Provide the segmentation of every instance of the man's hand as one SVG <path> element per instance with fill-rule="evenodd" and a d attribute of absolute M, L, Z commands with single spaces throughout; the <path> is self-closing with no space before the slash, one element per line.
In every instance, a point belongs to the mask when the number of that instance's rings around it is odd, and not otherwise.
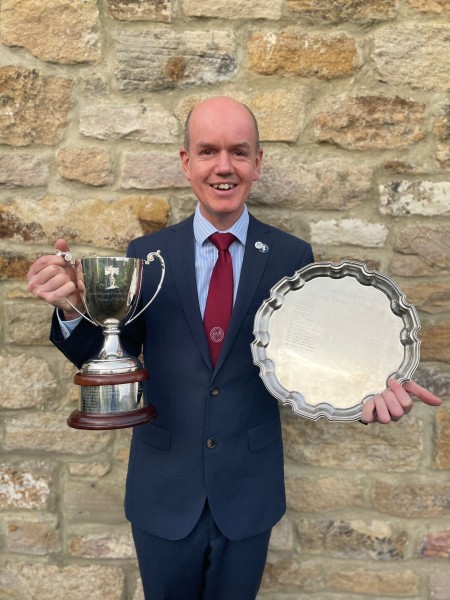
<path fill-rule="evenodd" d="M 72 320 L 80 315 L 68 304 L 68 300 L 78 309 L 82 312 L 84 311 L 84 306 L 80 292 L 83 288 L 83 283 L 80 279 L 80 272 L 77 263 L 75 267 L 67 261 L 63 256 L 53 255 L 45 255 L 36 260 L 30 268 L 27 275 L 28 283 L 28 290 L 37 297 L 43 299 L 55 307 L 63 311 L 65 320 Z M 61 239 L 55 243 L 55 249 L 64 252 L 69 252 L 69 246 L 65 240 Z"/>
<path fill-rule="evenodd" d="M 401 385 L 394 379 L 390 379 L 386 390 L 382 393 L 375 396 L 365 403 L 362 413 L 361 421 L 365 423 L 370 423 L 377 422 L 385 424 L 393 421 L 397 421 L 412 410 L 413 406 L 413 401 L 412 396 L 416 396 L 419 400 L 428 405 L 433 406 L 441 406 L 442 400 L 412 380 Z"/>

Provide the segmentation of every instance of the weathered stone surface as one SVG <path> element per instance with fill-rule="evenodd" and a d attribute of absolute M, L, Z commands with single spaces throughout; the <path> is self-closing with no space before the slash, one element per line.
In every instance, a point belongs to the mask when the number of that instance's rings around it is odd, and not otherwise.
<path fill-rule="evenodd" d="M 330 428 L 328 422 L 310 421 L 289 415 L 284 415 L 283 428 L 285 455 L 286 459 L 299 466 L 304 465 L 325 468 L 339 468 L 345 470 L 410 472 L 417 468 L 423 448 L 422 436 L 423 424 L 412 414 L 392 426 L 374 424 L 365 427 L 358 423 L 349 424 L 335 423 Z"/>
<path fill-rule="evenodd" d="M 83 135 L 103 139 L 133 139 L 147 143 L 175 143 L 178 138 L 178 122 L 169 112 L 160 107 L 146 104 L 118 106 L 87 106 L 82 109 L 80 115 L 80 131 Z"/>
<path fill-rule="evenodd" d="M 364 3 L 359 0 L 347 0 L 344 2 L 337 2 L 334 0 L 288 0 L 288 5 L 291 10 L 296 13 L 300 13 L 301 17 L 309 20 L 330 23 L 354 22 L 361 23 L 373 23 L 388 20 L 394 18 L 398 13 L 396 0 L 366 0 Z"/>
<path fill-rule="evenodd" d="M 8 186 L 29 187 L 43 185 L 47 182 L 49 169 L 47 164 L 35 156 L 23 154 L 5 154 L 0 156 L 0 184 Z"/>
<path fill-rule="evenodd" d="M 71 556 L 82 558 L 95 559 L 131 559 L 135 558 L 135 551 L 132 536 L 130 532 L 124 533 L 123 528 L 109 525 L 106 533 L 104 528 L 100 531 L 82 534 L 73 532 L 69 534 L 68 549 Z"/>
<path fill-rule="evenodd" d="M 440 569 L 432 572 L 430 576 L 430 584 L 431 596 L 432 600 L 448 600 L 448 591 L 450 588 L 450 571 Z"/>
<path fill-rule="evenodd" d="M 101 56 L 101 40 L 99 16 L 96 0 L 84 0 L 76 2 L 69 0 L 58 0 L 58 4 L 52 0 L 3 0 L 0 9 L 0 29 L 2 37 L 2 43 L 11 46 L 20 46 L 24 47 L 41 60 L 66 64 L 83 63 L 98 63 Z"/>
<path fill-rule="evenodd" d="M 104 480 L 98 482 L 68 481 L 65 486 L 64 491 L 64 498 L 66 517 L 70 522 L 114 523 L 118 524 L 126 522 L 123 509 L 123 499 L 125 487 L 125 481 L 120 482 L 110 483 Z"/>
<path fill-rule="evenodd" d="M 436 139 L 436 159 L 438 166 L 444 169 L 450 169 L 450 104 L 445 104 L 442 108 L 441 115 L 436 120 L 434 126 L 434 132 Z"/>
<path fill-rule="evenodd" d="M 420 364 L 414 375 L 414 378 L 419 384 L 428 389 L 433 393 L 440 397 L 450 396 L 450 365 L 445 365 L 441 363 L 436 364 Z"/>
<path fill-rule="evenodd" d="M 435 90 L 450 91 L 450 81 L 447 76 L 450 68 L 450 54 L 448 50 L 448 38 L 450 34 L 450 25 L 441 25 L 421 24 L 421 26 L 404 24 L 400 27 L 380 29 L 374 33 L 374 48 L 371 56 L 380 79 L 391 85 L 409 86 L 415 89 Z"/>
<path fill-rule="evenodd" d="M 0 237 L 21 242 L 39 242 L 53 245 L 58 238 L 64 238 L 69 242 L 75 239 L 77 243 L 85 243 L 107 248 L 125 248 L 130 240 L 140 235 L 152 232 L 164 227 L 167 223 L 169 209 L 167 201 L 161 198 L 146 195 L 124 196 L 112 201 L 97 199 L 75 201 L 63 196 L 48 196 L 40 200 L 25 199 L 5 205 L 0 205 Z"/>
<path fill-rule="evenodd" d="M 434 314 L 450 311 L 450 283 L 448 280 L 440 281 L 434 281 L 430 279 L 426 282 L 420 282 L 410 283 L 407 281 L 400 287 L 405 294 L 408 301 L 415 305 L 416 308 L 422 312 Z"/>
<path fill-rule="evenodd" d="M 371 559 L 382 560 L 404 557 L 408 539 L 406 531 L 398 530 L 385 521 L 377 520 L 366 521 L 354 519 L 332 519 L 316 518 L 318 519 L 300 519 L 297 523 L 297 531 L 299 538 L 299 550 L 312 554 L 324 554 L 333 556 L 337 558 Z"/>
<path fill-rule="evenodd" d="M 450 6 L 447 0 L 408 0 L 409 5 L 413 8 L 419 11 L 424 13 L 435 14 L 441 14 L 445 16 L 450 16 Z"/>
<path fill-rule="evenodd" d="M 371 185 L 372 173 L 371 169 L 347 160 L 331 158 L 322 160 L 311 164 L 306 164 L 300 161 L 297 153 L 289 154 L 279 150 L 269 150 L 264 157 L 260 179 L 255 183 L 250 196 L 250 203 L 299 209 L 330 210 L 347 210 L 363 203 L 369 192 Z M 334 193 L 329 194 L 332 188 Z"/>
<path fill-rule="evenodd" d="M 360 65 L 356 40 L 344 33 L 332 35 L 308 34 L 294 30 L 286 30 L 277 33 L 269 32 L 256 32 L 251 35 L 247 44 L 248 65 L 250 70 L 264 75 L 296 75 L 304 77 L 315 77 L 326 79 L 352 75 L 357 72 Z"/>
<path fill-rule="evenodd" d="M 90 462 L 73 462 L 68 465 L 70 474 L 75 476 L 90 477 L 97 479 L 104 476 L 111 471 L 111 464 L 108 462 L 104 463 L 96 462 L 88 461 Z"/>
<path fill-rule="evenodd" d="M 113 178 L 111 161 L 108 153 L 104 150 L 97 148 L 77 148 L 68 147 L 59 149 L 58 156 L 58 174 L 65 179 L 79 181 L 82 183 L 93 186 L 102 186 L 112 182 Z"/>
<path fill-rule="evenodd" d="M 436 416 L 436 427 L 435 450 L 434 464 L 436 468 L 446 470 L 450 469 L 450 414 L 448 410 L 440 409 Z"/>
<path fill-rule="evenodd" d="M 0 508 L 4 510 L 47 510 L 55 469 L 55 465 L 47 462 L 29 461 L 15 464 L 13 463 L 0 465 Z"/>
<path fill-rule="evenodd" d="M 24 277 L 32 263 L 38 257 L 34 255 L 30 256 L 24 252 L 11 250 L 3 248 L 4 249 L 0 249 L 0 280 L 24 280 Z"/>
<path fill-rule="evenodd" d="M 421 341 L 421 359 L 424 361 L 435 361 L 450 362 L 450 320 L 441 319 L 432 323 L 422 323 L 422 327 L 420 335 Z"/>
<path fill-rule="evenodd" d="M 440 481 L 432 477 L 417 476 L 406 480 L 388 479 L 375 481 L 373 485 L 373 503 L 376 509 L 395 517 L 410 518 L 418 517 L 423 518 L 429 517 L 433 518 L 450 515 L 450 509 L 447 502 L 450 492 L 450 484 L 446 481 Z"/>
<path fill-rule="evenodd" d="M 57 387 L 57 381 L 45 359 L 22 354 L 18 355 L 7 354 L 0 356 L 0 370 L 2 383 L 0 389 L 0 407 L 7 409 L 22 409 L 45 404 L 51 397 Z"/>
<path fill-rule="evenodd" d="M 64 413 L 30 413 L 22 416 L 5 418 L 5 431 L 3 447 L 7 450 L 29 450 L 50 453 L 85 455 L 93 456 L 105 448 L 111 439 L 111 432 L 105 431 L 91 431 L 88 436 L 81 430 L 76 430 L 68 427 L 66 421 L 68 415 Z"/>
<path fill-rule="evenodd" d="M 298 512 L 319 512 L 344 508 L 347 507 L 359 507 L 364 506 L 364 489 L 366 486 L 366 479 L 345 478 L 332 476 L 319 476 L 309 477 L 302 474 L 297 475 L 286 473 L 286 490 L 288 507 Z"/>
<path fill-rule="evenodd" d="M 232 31 L 220 30 L 184 31 L 180 34 L 172 30 L 161 29 L 139 33 L 124 31 L 119 32 L 116 42 L 116 57 L 117 65 L 115 72 L 119 87 L 123 91 L 143 90 L 153 91 L 183 87 L 205 85 L 227 81 L 235 75 L 238 69 L 235 38 Z"/>
<path fill-rule="evenodd" d="M 419 552 L 420 557 L 425 558 L 431 558 L 450 559 L 450 531 L 436 531 L 428 534 L 421 542 L 421 546 Z"/>
<path fill-rule="evenodd" d="M 272 551 L 283 551 L 292 550 L 294 538 L 293 533 L 293 526 L 288 517 L 286 515 L 273 527 L 270 539 L 269 548 Z"/>
<path fill-rule="evenodd" d="M 48 600 L 56 597 L 74 600 L 105 600 L 119 600 L 123 597 L 124 579 L 124 572 L 118 567 L 91 565 L 93 566 L 73 565 L 59 568 L 57 565 L 21 563 L 12 562 L 4 567 L 0 574 L 0 597 L 10 600 L 23 600 L 28 597 L 34 600 Z"/>
<path fill-rule="evenodd" d="M 49 515 L 30 515 L 25 518 L 9 519 L 6 520 L 6 546 L 9 552 L 20 553 L 43 556 L 57 552 L 61 550 L 61 546 L 58 534 L 58 526 L 56 517 Z"/>
<path fill-rule="evenodd" d="M 414 182 L 402 180 L 404 181 L 396 181 L 380 186 L 380 210 L 381 214 L 396 216 L 407 216 L 415 214 L 426 216 L 446 216 L 450 214 L 450 182 L 438 182 L 424 181 Z"/>
<path fill-rule="evenodd" d="M 394 250 L 398 253 L 414 259 L 414 262 L 409 264 L 409 269 L 401 268 L 402 264 L 394 254 L 390 267 L 393 272 L 406 275 L 417 275 L 432 274 L 438 272 L 442 269 L 450 269 L 450 227 L 445 225 L 424 225 L 419 223 L 414 225 L 405 225 L 397 229 L 397 237 Z M 408 265 L 403 264 L 404 267 Z"/>
<path fill-rule="evenodd" d="M 313 244 L 334 245 L 346 244 L 357 246 L 378 248 L 383 246 L 389 233 L 388 227 L 380 223 L 365 222 L 364 220 L 353 218 L 355 219 L 323 220 L 311 223 L 311 240 Z"/>
<path fill-rule="evenodd" d="M 188 187 L 189 183 L 186 178 L 179 160 L 178 152 L 160 151 L 135 152 L 128 151 L 123 154 L 123 164 L 121 176 L 121 184 L 123 188 L 148 189 L 174 188 Z"/>
<path fill-rule="evenodd" d="M 311 561 L 300 560 L 294 556 L 290 558 L 281 558 L 267 561 L 261 587 L 261 592 L 287 592 L 292 591 L 301 592 L 316 592 L 324 589 L 324 578 L 323 567 L 318 563 Z"/>
<path fill-rule="evenodd" d="M 40 144 L 53 145 L 60 141 L 68 121 L 68 115 L 71 105 L 72 81 L 61 77 L 43 75 L 36 70 L 13 66 L 0 67 L 0 143 L 22 146 L 32 144 Z"/>
<path fill-rule="evenodd" d="M 171 18 L 172 0 L 107 0 L 108 12 L 117 19 L 125 21 L 153 21 L 167 23 L 171 23 Z"/>
<path fill-rule="evenodd" d="M 5 328 L 8 342 L 11 343 L 21 344 L 25 346 L 46 345 L 50 345 L 49 336 L 50 325 L 53 309 L 49 304 L 37 300 L 33 300 L 30 294 L 30 301 L 18 300 L 9 300 L 5 302 L 6 327 Z"/>
<path fill-rule="evenodd" d="M 369 590 L 371 595 L 378 597 L 382 596 L 397 597 L 419 597 L 420 589 L 420 576 L 410 570 L 401 570 L 397 567 L 394 572 L 388 571 L 384 566 L 380 566 L 378 570 L 366 568 L 353 568 L 344 564 L 340 563 L 338 568 L 331 571 L 328 581 L 333 590 L 340 592 L 352 594 L 367 594 Z"/>
<path fill-rule="evenodd" d="M 199 17 L 227 19 L 242 19 L 243 15 L 248 19 L 257 19 L 278 20 L 281 16 L 283 0 L 262 0 L 256 3 L 250 3 L 245 0 L 217 0 L 213 3 L 203 2 L 198 2 L 198 0 L 183 0 L 182 5 L 184 14 L 190 17 Z"/>
<path fill-rule="evenodd" d="M 294 87 L 279 86 L 274 90 L 258 90 L 251 93 L 236 92 L 228 95 L 247 105 L 255 115 L 258 123 L 259 136 L 261 141 L 280 141 L 295 142 L 304 128 L 305 120 L 305 109 L 307 101 L 306 90 L 298 85 Z M 180 120 L 184 123 L 191 108 L 198 102 L 210 96 L 208 94 L 185 97 L 180 103 L 177 110 Z"/>
<path fill-rule="evenodd" d="M 331 143 L 346 149 L 363 150 L 382 150 L 392 148 L 401 148 L 419 141 L 425 137 L 426 131 L 424 121 L 425 104 L 416 102 L 398 97 L 374 96 L 368 96 L 350 97 L 342 95 L 327 98 L 325 104 L 314 119 L 316 141 Z"/>

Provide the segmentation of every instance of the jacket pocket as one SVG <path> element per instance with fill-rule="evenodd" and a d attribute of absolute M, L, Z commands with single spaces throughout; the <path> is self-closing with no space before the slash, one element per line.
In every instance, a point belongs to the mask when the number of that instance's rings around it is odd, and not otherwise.
<path fill-rule="evenodd" d="M 279 418 L 276 418 L 251 429 L 248 431 L 250 448 L 253 451 L 257 451 L 271 444 L 276 441 L 281 441 L 281 424 Z"/>
<path fill-rule="evenodd" d="M 169 450 L 171 443 L 171 430 L 168 429 L 155 424 L 148 424 L 135 429 L 134 436 L 140 441 L 145 443 L 150 446 L 158 448 L 162 450 Z"/>

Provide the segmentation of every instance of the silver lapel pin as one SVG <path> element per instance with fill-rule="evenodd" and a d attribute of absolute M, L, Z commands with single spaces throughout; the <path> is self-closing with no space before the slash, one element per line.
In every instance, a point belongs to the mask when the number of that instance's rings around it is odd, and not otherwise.
<path fill-rule="evenodd" d="M 255 248 L 261 252 L 261 253 L 265 253 L 268 252 L 269 249 L 267 245 L 259 241 L 258 240 L 255 244 Z"/>

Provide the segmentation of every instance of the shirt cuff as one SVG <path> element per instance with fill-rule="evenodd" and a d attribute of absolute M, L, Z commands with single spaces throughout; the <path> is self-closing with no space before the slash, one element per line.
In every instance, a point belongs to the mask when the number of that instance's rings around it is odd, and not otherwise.
<path fill-rule="evenodd" d="M 66 321 L 61 318 L 59 309 L 56 311 L 58 320 L 61 330 L 64 339 L 67 339 L 76 327 L 80 322 L 83 317 L 80 316 L 72 320 Z"/>

